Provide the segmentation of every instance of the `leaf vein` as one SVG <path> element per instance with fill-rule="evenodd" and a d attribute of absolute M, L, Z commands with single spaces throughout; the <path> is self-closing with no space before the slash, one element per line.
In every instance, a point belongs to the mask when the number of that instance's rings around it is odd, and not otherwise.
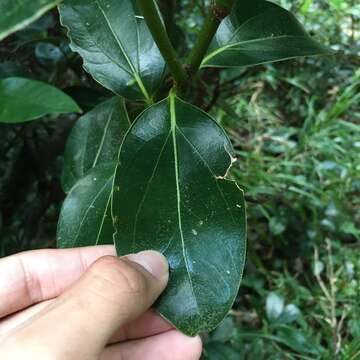
<path fill-rule="evenodd" d="M 182 135 L 185 140 L 191 147 L 199 157 L 214 178 L 218 190 L 228 209 L 230 209 L 230 206 L 226 199 L 224 194 L 216 178 L 217 176 L 203 157 L 199 151 L 185 135 L 177 125 L 177 129 L 181 135 Z M 229 211 L 231 217 L 234 223 L 236 223 L 236 222 L 233 215 L 231 211 Z"/>
<path fill-rule="evenodd" d="M 176 121 L 175 100 L 175 96 L 172 92 L 170 95 L 170 110 L 171 130 L 173 142 L 174 152 L 175 177 L 176 186 L 177 204 L 178 223 L 180 236 L 182 244 L 182 252 L 187 273 L 192 294 L 197 305 L 197 298 L 195 294 L 194 287 L 191 276 L 190 268 L 188 262 L 185 246 L 185 241 L 183 233 L 182 225 L 181 208 L 181 197 L 179 181 L 178 157 L 178 153 L 176 137 L 176 127 L 177 129 Z"/>
<path fill-rule="evenodd" d="M 122 43 L 114 31 L 108 18 L 104 10 L 101 6 L 98 0 L 95 1 L 95 2 L 103 16 L 109 28 L 111 33 L 113 36 L 125 58 L 130 68 L 133 73 L 133 76 L 139 87 L 146 99 L 149 99 L 149 95 L 137 71 L 136 70 L 134 65 L 126 53 Z"/>
<path fill-rule="evenodd" d="M 133 236 L 132 249 L 134 250 L 136 236 L 138 219 L 140 213 L 150 188 L 150 184 L 151 184 L 155 176 L 162 155 L 164 151 L 171 134 L 171 130 L 169 132 L 162 147 L 158 156 L 152 173 L 147 183 L 145 191 L 141 200 L 138 207 L 135 217 L 133 231 Z"/>
<path fill-rule="evenodd" d="M 115 107 L 112 108 L 106 123 L 103 133 L 102 138 L 100 142 L 98 150 L 92 165 L 92 168 L 94 168 L 97 164 L 100 154 L 104 145 L 105 140 L 112 117 L 115 110 Z"/>
<path fill-rule="evenodd" d="M 87 216 L 90 210 L 93 206 L 95 202 L 99 197 L 106 187 L 107 187 L 109 181 L 109 179 L 99 191 L 93 199 L 89 205 L 83 216 L 79 226 L 75 237 L 73 242 L 72 247 L 75 247 L 76 243 L 76 241 L 80 233 L 80 231 Z M 69 195 L 70 197 L 70 194 Z"/>

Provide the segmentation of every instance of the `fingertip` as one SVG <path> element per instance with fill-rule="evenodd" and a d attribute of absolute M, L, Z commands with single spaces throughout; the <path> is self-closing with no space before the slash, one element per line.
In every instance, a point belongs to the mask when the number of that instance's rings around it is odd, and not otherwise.
<path fill-rule="evenodd" d="M 185 335 L 178 331 L 176 331 L 176 335 L 175 335 L 177 338 L 176 343 L 177 341 L 177 347 L 183 349 L 185 354 L 186 352 L 190 356 L 186 359 L 188 360 L 199 360 L 202 354 L 202 349 L 203 347 L 201 338 L 198 335 L 194 337 L 190 337 Z"/>
<path fill-rule="evenodd" d="M 160 360 L 199 360 L 202 353 L 202 343 L 199 336 L 193 337 L 189 337 L 176 330 L 169 330 L 169 331 L 142 339 L 138 340 L 129 341 L 107 347 L 101 356 L 101 360 L 131 359 L 134 360 L 151 360 L 155 359 Z"/>
<path fill-rule="evenodd" d="M 157 279 L 164 283 L 167 283 L 169 275 L 169 266 L 167 260 L 164 255 L 159 252 L 151 250 L 143 251 L 138 253 L 129 255 L 125 257 L 128 260 L 142 266 L 145 270 L 152 274 Z"/>

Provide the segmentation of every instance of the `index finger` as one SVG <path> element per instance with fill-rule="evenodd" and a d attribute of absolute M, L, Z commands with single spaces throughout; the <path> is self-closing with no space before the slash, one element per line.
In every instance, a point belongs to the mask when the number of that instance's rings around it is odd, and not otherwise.
<path fill-rule="evenodd" d="M 101 257 L 108 255 L 117 255 L 114 246 L 107 246 L 86 247 L 71 249 L 59 249 L 37 250 L 20 253 L 0 260 L 0 318 L 16 312 L 36 303 L 54 298 L 58 296 L 81 276 L 92 263 Z"/>

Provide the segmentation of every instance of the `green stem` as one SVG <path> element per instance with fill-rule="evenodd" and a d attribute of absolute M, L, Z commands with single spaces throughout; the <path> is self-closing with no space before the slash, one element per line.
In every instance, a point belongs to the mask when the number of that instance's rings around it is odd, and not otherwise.
<path fill-rule="evenodd" d="M 197 41 L 189 55 L 187 63 L 189 64 L 190 73 L 195 74 L 199 69 L 202 61 L 207 51 L 211 41 L 217 30 L 221 21 L 217 18 L 213 14 L 211 10 L 206 17 L 202 28 L 199 33 Z"/>
<path fill-rule="evenodd" d="M 138 0 L 137 2 L 152 35 L 162 55 L 165 60 L 177 86 L 181 88 L 185 87 L 188 79 L 187 75 L 180 62 L 167 34 L 158 12 L 158 10 L 155 4 L 154 0 Z"/>
<path fill-rule="evenodd" d="M 216 0 L 210 7 L 209 12 L 204 21 L 204 23 L 199 33 L 197 41 L 189 55 L 187 62 L 191 74 L 195 74 L 199 69 L 208 49 L 211 42 L 221 22 L 230 12 L 235 1 L 236 0 Z"/>

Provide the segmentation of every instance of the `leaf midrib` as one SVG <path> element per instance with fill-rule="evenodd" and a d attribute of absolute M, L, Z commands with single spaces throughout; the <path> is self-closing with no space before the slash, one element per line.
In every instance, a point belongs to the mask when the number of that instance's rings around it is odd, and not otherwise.
<path fill-rule="evenodd" d="M 147 185 L 143 196 L 140 202 L 135 216 L 133 233 L 132 248 L 134 251 L 136 237 L 138 218 L 140 213 L 143 205 L 147 196 L 151 184 L 155 176 L 162 155 L 164 151 L 171 134 L 171 130 L 167 135 L 164 143 L 156 160 L 154 168 L 152 173 L 147 183 Z"/>
<path fill-rule="evenodd" d="M 259 42 L 269 40 L 279 39 L 286 38 L 303 38 L 307 40 L 308 36 L 304 36 L 284 35 L 279 35 L 281 36 L 276 36 L 260 38 L 252 39 L 253 40 L 242 41 L 226 45 L 221 47 L 210 53 L 203 59 L 202 64 L 202 65 L 206 65 L 207 62 L 217 55 L 227 50 L 235 47 L 239 45 L 241 45 Z M 240 51 L 243 49 L 233 49 L 236 50 Z"/>
<path fill-rule="evenodd" d="M 110 192 L 109 196 L 101 222 L 98 232 L 96 241 L 95 245 L 98 245 L 100 239 L 100 235 L 102 231 L 109 207 L 109 205 L 110 205 L 113 192 L 113 187 Z M 110 179 L 113 184 L 113 175 Z"/>
<path fill-rule="evenodd" d="M 147 101 L 150 101 L 151 99 L 148 92 L 137 71 L 134 65 L 128 56 L 120 40 L 114 31 L 108 18 L 104 10 L 101 6 L 98 0 L 95 0 L 95 2 L 100 11 L 104 18 L 110 30 L 110 31 L 118 45 L 126 60 L 130 68 L 133 73 L 133 76 L 139 87 L 144 96 Z M 137 27 L 136 25 L 136 29 L 137 31 Z"/>
<path fill-rule="evenodd" d="M 182 244 L 182 252 L 191 290 L 195 301 L 198 308 L 197 299 L 195 293 L 188 262 L 185 246 L 185 241 L 183 233 L 182 225 L 181 208 L 181 196 L 179 182 L 178 156 L 177 152 L 176 129 L 176 121 L 175 100 L 176 96 L 172 91 L 169 96 L 170 104 L 170 111 L 171 131 L 173 143 L 174 153 L 174 161 L 175 175 L 176 189 L 177 207 L 178 223 L 180 236 Z"/>
<path fill-rule="evenodd" d="M 63 108 L 57 107 L 53 107 L 46 105 L 45 106 L 42 102 L 38 102 L 30 101 L 26 100 L 24 103 L 29 106 L 35 106 L 40 108 L 38 109 L 44 111 L 47 113 L 61 113 L 67 111 L 69 111 Z M 6 94 L 2 96 L 1 100 L 7 100 L 2 102 L 4 103 L 8 102 L 9 104 L 14 104 L 18 105 L 19 99 L 12 96 Z M 54 94 L 55 96 L 59 96 L 59 94 Z M 77 110 L 74 110 L 70 112 L 74 112 Z M 16 91 L 19 89 L 15 89 Z"/>
<path fill-rule="evenodd" d="M 94 197 L 93 199 L 86 210 L 78 228 L 78 230 L 75 237 L 72 245 L 73 247 L 75 246 L 81 230 L 85 220 L 90 210 L 96 201 L 104 190 L 108 185 L 109 181 L 113 180 L 112 179 L 111 177 L 110 179 L 105 182 L 105 183 Z M 77 188 L 75 187 L 74 186 L 73 191 Z M 71 193 L 71 191 L 68 196 L 70 197 Z"/>
<path fill-rule="evenodd" d="M 217 174 L 214 173 L 210 166 L 207 162 L 203 157 L 199 151 L 185 135 L 177 125 L 176 127 L 177 129 L 184 139 L 198 156 L 209 171 L 214 178 L 215 178 L 216 182 L 216 186 L 227 208 L 231 208 L 227 200 L 226 199 L 224 194 L 217 180 L 216 180 Z M 234 223 L 236 223 L 235 219 L 231 211 L 230 213 L 231 217 Z M 226 181 L 230 180 L 224 179 L 222 180 Z"/>
<path fill-rule="evenodd" d="M 115 110 L 115 108 L 114 106 L 112 110 L 111 110 L 108 118 L 104 129 L 99 147 L 97 153 L 93 162 L 92 167 L 93 168 L 96 166 L 101 153 L 105 142 L 105 140 L 111 120 Z"/>

